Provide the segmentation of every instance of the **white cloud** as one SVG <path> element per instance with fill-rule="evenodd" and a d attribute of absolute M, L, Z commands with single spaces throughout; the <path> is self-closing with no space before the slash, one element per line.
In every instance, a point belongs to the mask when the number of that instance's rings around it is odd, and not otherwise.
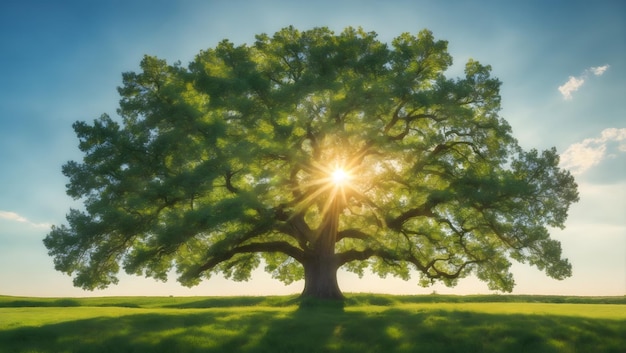
<path fill-rule="evenodd" d="M 570 76 L 569 80 L 563 85 L 558 87 L 558 89 L 566 100 L 568 100 L 572 99 L 572 97 L 571 93 L 578 90 L 578 88 L 582 86 L 584 82 L 584 78 L 578 78 L 571 76 Z"/>
<path fill-rule="evenodd" d="M 22 217 L 18 214 L 13 212 L 1 211 L 0 212 L 0 218 L 11 220 L 19 222 L 27 222 L 27 220 L 23 217 Z"/>
<path fill-rule="evenodd" d="M 591 67 L 585 70 L 582 75 L 575 77 L 571 75 L 566 83 L 557 88 L 566 100 L 572 100 L 572 92 L 576 91 L 584 84 L 590 73 L 596 76 L 602 76 L 610 66 L 608 64 L 601 66 L 595 67 Z"/>
<path fill-rule="evenodd" d="M 607 65 L 605 65 L 597 67 L 592 67 L 589 69 L 594 75 L 599 76 L 603 74 L 609 67 L 608 63 Z"/>
<path fill-rule="evenodd" d="M 14 212 L 0 210 L 0 219 L 4 219 L 17 222 L 24 223 L 37 228 L 49 228 L 51 225 L 47 223 L 35 223 L 30 221 L 26 218 Z"/>
<path fill-rule="evenodd" d="M 568 169 L 574 174 L 581 174 L 598 164 L 605 159 L 614 157 L 616 155 L 607 154 L 608 143 L 613 142 L 618 142 L 617 152 L 626 152 L 626 128 L 607 128 L 601 132 L 600 137 L 585 139 L 581 142 L 570 145 L 561 155 L 561 167 Z"/>

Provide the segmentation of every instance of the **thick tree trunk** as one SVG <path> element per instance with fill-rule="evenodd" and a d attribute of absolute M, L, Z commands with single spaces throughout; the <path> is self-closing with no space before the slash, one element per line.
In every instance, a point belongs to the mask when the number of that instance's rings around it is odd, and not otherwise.
<path fill-rule="evenodd" d="M 343 296 L 339 288 L 337 280 L 338 260 L 335 254 L 335 248 L 338 224 L 339 210 L 339 201 L 335 198 L 325 218 L 324 224 L 316 242 L 314 250 L 303 264 L 305 272 L 305 286 L 301 297 L 310 297 L 320 299 L 343 299 Z"/>
<path fill-rule="evenodd" d="M 339 300 L 344 298 L 339 288 L 337 280 L 337 269 L 338 271 L 337 261 L 333 253 L 328 256 L 318 255 L 311 258 L 304 264 L 305 276 L 305 286 L 301 297 L 309 297 L 319 299 L 328 299 Z"/>

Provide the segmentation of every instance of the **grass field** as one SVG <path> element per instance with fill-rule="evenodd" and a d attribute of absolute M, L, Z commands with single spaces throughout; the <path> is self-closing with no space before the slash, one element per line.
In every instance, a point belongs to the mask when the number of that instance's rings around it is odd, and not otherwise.
<path fill-rule="evenodd" d="M 296 297 L 190 297 L 182 298 L 160 297 L 68 298 L 24 298 L 0 296 L 0 352 L 274 352 L 582 352 L 607 352 L 626 353 L 626 297 L 584 298 L 580 297 L 498 296 L 396 296 L 351 294 L 343 305 L 315 302 L 299 302 Z"/>

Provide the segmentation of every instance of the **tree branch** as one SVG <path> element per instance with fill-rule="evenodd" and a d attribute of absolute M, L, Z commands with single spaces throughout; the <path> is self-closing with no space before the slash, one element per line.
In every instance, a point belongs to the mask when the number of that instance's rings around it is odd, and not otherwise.
<path fill-rule="evenodd" d="M 370 240 L 374 238 L 372 236 L 357 229 L 351 228 L 353 229 L 346 229 L 338 232 L 337 235 L 336 241 L 338 242 L 342 239 L 347 238 L 363 240 Z"/>
<path fill-rule="evenodd" d="M 238 193 L 239 191 L 237 188 L 232 185 L 232 178 L 236 173 L 229 170 L 230 171 L 227 171 L 225 176 L 226 186 L 227 190 L 228 190 L 233 193 Z"/>
<path fill-rule="evenodd" d="M 305 259 L 305 255 L 303 251 L 286 242 L 280 241 L 273 241 L 275 242 L 257 243 L 251 243 L 239 246 L 225 252 L 213 256 L 196 270 L 196 275 L 199 275 L 204 272 L 213 268 L 219 264 L 230 259 L 237 254 L 247 253 L 270 252 L 268 253 L 277 252 L 285 254 L 293 258 L 298 262 L 303 263 Z"/>
<path fill-rule="evenodd" d="M 416 208 L 411 209 L 403 213 L 397 217 L 393 219 L 387 221 L 387 226 L 394 230 L 399 231 L 404 223 L 410 219 L 421 216 L 431 217 L 435 216 L 432 211 L 432 207 L 435 205 L 428 202 L 421 206 Z"/>
<path fill-rule="evenodd" d="M 452 273 L 445 272 L 438 269 L 434 266 L 434 263 L 430 262 L 433 264 L 429 267 L 431 268 L 435 271 L 436 275 L 433 275 L 427 272 L 425 273 L 427 277 L 431 278 L 432 279 L 444 278 L 449 279 L 454 279 L 458 278 L 464 269 L 469 265 L 482 262 L 484 262 L 480 260 L 470 260 L 472 261 L 467 261 L 463 263 L 463 264 L 459 266 L 456 272 Z"/>
<path fill-rule="evenodd" d="M 466 267 L 472 264 L 483 262 L 483 260 L 474 260 L 466 261 L 455 270 L 457 271 L 450 273 L 439 269 L 434 265 L 440 261 L 448 261 L 449 258 L 444 259 L 440 258 L 434 259 L 424 266 L 416 257 L 411 254 L 404 256 L 399 255 L 383 249 L 377 249 L 369 248 L 362 250 L 349 250 L 345 252 L 337 254 L 338 262 L 340 266 L 352 261 L 361 261 L 366 260 L 372 257 L 378 257 L 385 261 L 396 262 L 406 261 L 412 264 L 420 271 L 430 279 L 438 279 L 442 278 L 449 279 L 453 279 L 458 278 Z"/>
<path fill-rule="evenodd" d="M 308 244 L 313 243 L 315 238 L 313 233 L 304 219 L 304 214 L 298 213 L 284 220 L 285 223 L 281 225 L 277 228 L 278 231 L 292 237 L 297 240 L 303 249 L 307 248 Z"/>
<path fill-rule="evenodd" d="M 363 250 L 355 250 L 353 249 L 345 251 L 346 252 L 336 254 L 337 260 L 338 258 L 339 267 L 349 262 L 356 261 L 361 261 L 366 260 L 374 256 L 383 257 L 383 251 L 379 249 L 368 248 Z"/>

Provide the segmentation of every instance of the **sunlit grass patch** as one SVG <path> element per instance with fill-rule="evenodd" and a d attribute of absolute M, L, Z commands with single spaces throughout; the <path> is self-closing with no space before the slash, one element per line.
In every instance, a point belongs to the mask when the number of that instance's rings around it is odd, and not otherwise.
<path fill-rule="evenodd" d="M 379 300 L 371 297 L 378 305 L 356 302 L 342 306 L 310 302 L 299 308 L 291 297 L 253 298 L 135 298 L 105 298 L 89 300 L 78 299 L 76 304 L 103 306 L 41 307 L 0 307 L 0 352 L 210 352 L 303 352 L 551 352 L 622 352 L 626 344 L 626 305 L 610 304 L 569 304 L 502 302 L 490 303 L 480 302 L 466 303 L 462 302 L 426 303 L 401 297 L 386 296 Z M 114 307 L 116 301 L 125 307 Z"/>

